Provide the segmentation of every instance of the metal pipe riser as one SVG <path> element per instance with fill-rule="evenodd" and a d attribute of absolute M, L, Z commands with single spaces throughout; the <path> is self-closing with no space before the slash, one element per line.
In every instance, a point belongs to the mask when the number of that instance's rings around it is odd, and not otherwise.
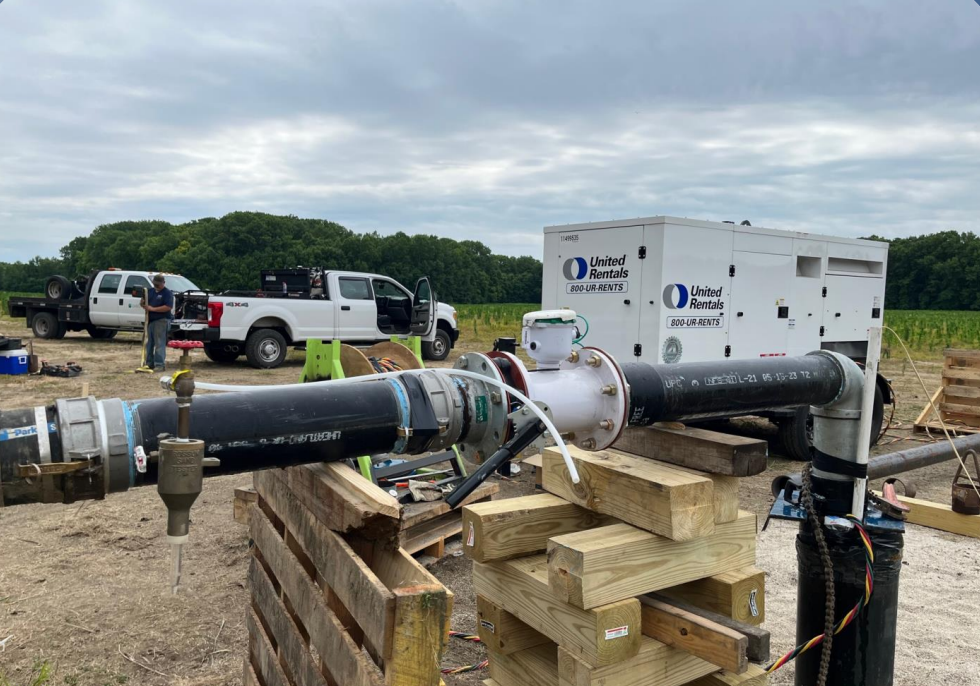
<path fill-rule="evenodd" d="M 664 365 L 651 365 L 635 362 L 621 365 L 630 389 L 629 425 L 644 426 L 660 421 L 693 420 L 747 414 L 780 408 L 807 405 L 823 405 L 833 402 L 843 390 L 845 372 L 839 360 L 829 353 L 817 352 L 805 356 Z"/>

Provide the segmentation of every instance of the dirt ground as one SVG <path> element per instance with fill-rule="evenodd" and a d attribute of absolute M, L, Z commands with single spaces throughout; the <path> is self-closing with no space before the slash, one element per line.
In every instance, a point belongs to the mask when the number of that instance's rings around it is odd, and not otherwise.
<path fill-rule="evenodd" d="M 193 511 L 192 536 L 185 555 L 185 583 L 179 596 L 168 594 L 169 553 L 165 540 L 165 511 L 154 489 L 141 489 L 82 504 L 12 507 L 0 512 L 0 686 L 32 686 L 41 683 L 87 686 L 122 684 L 213 686 L 239 684 L 246 643 L 244 620 L 248 542 L 246 529 L 232 520 L 233 488 L 251 482 L 247 475 L 209 479 Z M 910 525 L 901 587 L 896 685 L 903 686 L 978 684 L 980 668 L 972 643 L 980 628 L 973 598 L 980 575 L 980 542 Z M 139 362 L 139 340 L 127 334 L 107 343 L 73 334 L 62 342 L 37 341 L 35 352 L 53 362 L 76 361 L 86 370 L 80 378 L 0 377 L 0 410 L 32 406 L 80 393 L 84 382 L 93 396 L 133 398 L 162 396 L 155 376 L 132 373 Z M 796 608 L 796 567 L 792 524 L 775 521 L 759 538 L 758 566 L 768 571 L 767 627 L 773 632 L 773 653 L 792 648 Z M 910 426 L 926 399 L 908 365 L 888 360 L 884 367 L 900 398 L 893 426 L 875 453 L 916 447 L 924 438 L 911 435 Z M 431 570 L 455 593 L 454 630 L 474 631 L 475 603 L 468 561 L 455 541 Z M 799 464 L 782 459 L 772 427 L 763 422 L 739 421 L 739 431 L 772 439 L 769 471 L 741 482 L 741 506 L 764 517 L 770 501 L 769 484 L 775 474 L 799 470 Z M 236 383 L 284 383 L 298 379 L 303 353 L 292 353 L 286 365 L 274 371 L 256 371 L 242 364 L 224 368 L 202 360 L 196 366 L 201 379 Z M 921 498 L 948 503 L 952 462 L 905 475 L 917 485 Z M 485 658 L 482 646 L 454 639 L 445 657 L 445 667 L 473 664 Z M 501 498 L 532 492 L 530 469 L 501 483 Z M 940 364 L 925 361 L 917 364 L 930 391 L 938 385 Z M 479 684 L 485 672 L 447 676 L 447 684 Z M 24 331 L 20 323 L 0 319 L 0 332 L 18 336 Z M 791 665 L 773 679 L 774 684 L 792 684 Z"/>

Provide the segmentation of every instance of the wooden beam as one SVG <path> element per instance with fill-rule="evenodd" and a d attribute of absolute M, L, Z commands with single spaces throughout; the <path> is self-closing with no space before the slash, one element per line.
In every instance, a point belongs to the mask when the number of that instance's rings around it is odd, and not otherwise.
<path fill-rule="evenodd" d="M 369 642 L 386 657 L 390 656 L 395 612 L 395 596 L 341 536 L 324 525 L 293 496 L 292 492 L 272 469 L 255 473 L 254 482 L 256 490 L 284 523 L 288 532 L 295 538 L 312 563 L 324 585 L 328 586 L 366 635 Z"/>
<path fill-rule="evenodd" d="M 236 488 L 234 492 L 233 511 L 233 519 L 240 524 L 248 525 L 249 515 L 251 508 L 257 503 L 258 495 L 254 488 Z"/>
<path fill-rule="evenodd" d="M 643 633 L 666 644 L 683 650 L 725 669 L 738 674 L 744 673 L 748 666 L 747 650 L 748 640 L 745 636 L 731 629 L 651 597 L 640 597 Z"/>
<path fill-rule="evenodd" d="M 492 654 L 509 654 L 551 642 L 549 638 L 483 596 L 477 595 L 477 630 L 481 640 Z"/>
<path fill-rule="evenodd" d="M 758 626 L 737 621 L 731 618 L 693 605 L 684 601 L 668 596 L 662 592 L 650 594 L 646 597 L 652 598 L 730 629 L 746 637 L 748 642 L 746 654 L 748 659 L 753 662 L 768 662 L 770 658 L 770 645 L 771 639 L 770 632 Z"/>
<path fill-rule="evenodd" d="M 580 609 L 558 599 L 549 587 L 547 559 L 540 555 L 501 562 L 485 563 L 473 562 L 473 583 L 475 591 L 592 665 L 598 666 L 616 663 L 634 656 L 639 649 L 641 636 L 640 603 L 634 598 L 587 610 Z"/>
<path fill-rule="evenodd" d="M 918 416 L 914 423 L 914 425 L 917 429 L 930 421 L 930 417 L 934 416 L 933 409 L 933 405 L 937 406 L 937 410 L 944 391 L 943 386 L 940 386 L 931 397 L 931 402 L 926 404 Z"/>
<path fill-rule="evenodd" d="M 900 501 L 911 507 L 906 520 L 910 523 L 969 537 L 980 538 L 980 515 L 965 515 L 951 511 L 951 506 L 919 499 L 902 496 L 897 496 Z M 881 492 L 875 492 L 879 497 Z"/>
<path fill-rule="evenodd" d="M 744 674 L 737 675 L 726 671 L 718 672 L 705 676 L 690 683 L 688 686 L 766 686 L 769 682 L 768 676 L 763 668 L 751 663 Z"/>
<path fill-rule="evenodd" d="M 716 666 L 684 651 L 666 645 L 652 638 L 643 636 L 637 656 L 609 666 L 594 667 L 584 662 L 562 648 L 558 649 L 559 686 L 679 686 L 699 677 L 718 670 Z"/>
<path fill-rule="evenodd" d="M 452 609 L 452 595 L 440 584 L 398 588 L 394 590 L 396 597 L 396 610 L 392 656 L 385 661 L 385 682 L 391 686 L 438 686 L 441 681 L 440 670 L 442 657 L 449 630 L 449 619 Z"/>
<path fill-rule="evenodd" d="M 544 486 L 546 490 L 564 499 L 597 512 L 613 516 L 640 528 L 674 540 L 690 540 L 711 534 L 714 530 L 714 485 L 710 479 L 678 471 L 647 459 L 606 451 L 589 452 L 570 446 L 569 450 L 581 477 L 579 485 L 573 483 L 559 451 L 553 448 L 544 450 Z"/>
<path fill-rule="evenodd" d="M 559 686 L 557 648 L 553 642 L 548 643 L 509 654 L 493 654 L 489 656 L 491 677 L 501 686 Z"/>
<path fill-rule="evenodd" d="M 555 596 L 580 608 L 589 608 L 663 589 L 731 569 L 754 564 L 756 547 L 756 515 L 742 511 L 737 520 L 718 526 L 713 534 L 691 541 L 674 541 L 625 524 L 618 524 L 551 538 L 548 550 L 549 580 Z"/>
<path fill-rule="evenodd" d="M 625 430 L 613 447 L 632 454 L 706 472 L 736 477 L 743 477 L 761 474 L 767 468 L 768 452 L 767 441 L 691 427 L 672 425 L 655 425 L 651 427 L 632 427 Z"/>
<path fill-rule="evenodd" d="M 261 676 L 262 681 L 265 686 L 290 686 L 290 682 L 280 666 L 276 652 L 263 628 L 261 623 L 254 610 L 250 607 L 246 612 L 246 623 L 251 649 L 251 665 L 256 673 Z"/>
<path fill-rule="evenodd" d="M 463 509 L 462 520 L 464 549 L 468 556 L 480 562 L 509 559 L 545 552 L 549 537 L 582 530 L 614 522 L 612 518 L 575 505 L 551 494 L 539 494 L 470 505 Z"/>
<path fill-rule="evenodd" d="M 250 529 L 254 541 L 270 571 L 278 581 L 310 636 L 311 642 L 329 668 L 334 679 L 339 683 L 355 686 L 379 686 L 384 683 L 378 669 L 353 641 L 337 617 L 326 604 L 321 591 L 308 576 L 260 508 L 253 508 Z M 262 568 L 256 563 L 252 564 L 257 568 Z"/>
<path fill-rule="evenodd" d="M 659 592 L 670 597 L 686 601 L 698 607 L 727 616 L 740 622 L 755 625 L 763 624 L 765 617 L 765 572 L 751 566 L 721 572 L 715 575 L 664 589 Z"/>

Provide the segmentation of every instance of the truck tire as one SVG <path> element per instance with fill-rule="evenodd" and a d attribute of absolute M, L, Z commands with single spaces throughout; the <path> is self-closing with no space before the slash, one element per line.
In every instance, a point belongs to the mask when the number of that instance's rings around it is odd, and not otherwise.
<path fill-rule="evenodd" d="M 223 343 L 206 343 L 204 349 L 205 354 L 209 359 L 217 364 L 227 365 L 235 362 L 241 354 L 241 350 L 240 346 Z"/>
<path fill-rule="evenodd" d="M 54 314 L 47 312 L 40 312 L 35 314 L 31 322 L 31 327 L 34 334 L 37 338 L 49 340 L 55 340 L 64 338 L 67 332 L 67 328 L 66 324 L 59 322 Z"/>
<path fill-rule="evenodd" d="M 118 334 L 117 330 L 104 328 L 93 326 L 89 326 L 85 328 L 92 339 L 99 340 L 111 340 Z"/>
<path fill-rule="evenodd" d="M 780 419 L 778 423 L 779 434 L 786 457 L 793 460 L 802 461 L 810 461 L 810 453 L 812 429 L 812 420 L 810 416 L 808 407 L 801 407 L 796 409 L 795 414 L 791 417 Z M 877 443 L 884 417 L 884 398 L 880 386 L 876 386 L 871 429 L 871 446 Z"/>
<path fill-rule="evenodd" d="M 72 294 L 72 285 L 64 276 L 53 276 L 47 279 L 45 287 L 45 294 L 48 299 L 55 300 L 66 300 L 71 298 Z"/>
<path fill-rule="evenodd" d="M 444 329 L 437 329 L 435 336 L 433 341 L 422 341 L 422 350 L 423 358 L 427 360 L 440 361 L 445 360 L 449 355 L 452 345 L 451 337 Z"/>
<path fill-rule="evenodd" d="M 259 329 L 249 334 L 245 346 L 245 355 L 250 365 L 255 368 L 262 369 L 269 369 L 279 367 L 285 359 L 287 352 L 287 343 L 284 337 L 278 331 L 271 329 Z"/>

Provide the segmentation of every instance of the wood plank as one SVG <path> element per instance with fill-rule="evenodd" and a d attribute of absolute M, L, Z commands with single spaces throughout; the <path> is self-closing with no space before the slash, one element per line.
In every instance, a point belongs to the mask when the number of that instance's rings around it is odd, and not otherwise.
<path fill-rule="evenodd" d="M 770 651 L 771 636 L 770 632 L 758 626 L 738 621 L 724 615 L 709 611 L 686 602 L 660 593 L 654 593 L 647 596 L 661 601 L 680 609 L 731 629 L 745 636 L 748 640 L 746 653 L 749 660 L 753 662 L 768 662 L 771 656 Z"/>
<path fill-rule="evenodd" d="M 945 413 L 969 416 L 980 421 L 980 408 L 974 405 L 970 405 L 958 403 L 941 402 L 939 406 L 940 410 Z"/>
<path fill-rule="evenodd" d="M 731 629 L 651 597 L 640 597 L 643 633 L 666 644 L 683 650 L 725 669 L 738 674 L 744 673 L 748 666 L 747 650 L 748 640 L 745 636 Z"/>
<path fill-rule="evenodd" d="M 617 441 L 614 447 L 628 453 L 706 472 L 736 477 L 743 477 L 761 474 L 767 468 L 768 454 L 768 441 L 717 432 L 699 428 L 670 426 L 661 424 L 650 427 L 628 427 Z"/>
<path fill-rule="evenodd" d="M 255 473 L 254 482 L 256 490 L 282 520 L 288 530 L 297 540 L 311 561 L 322 583 L 330 588 L 366 635 L 370 643 L 387 658 L 391 653 L 395 606 L 395 596 L 341 536 L 328 528 L 296 499 L 289 488 L 273 469 Z"/>
<path fill-rule="evenodd" d="M 724 671 L 705 676 L 690 683 L 688 686 L 766 686 L 769 682 L 768 676 L 763 668 L 757 665 L 750 664 L 745 673 L 738 675 Z"/>
<path fill-rule="evenodd" d="M 252 537 L 264 560 L 290 600 L 291 604 L 309 633 L 311 641 L 324 661 L 328 665 L 333 678 L 339 683 L 354 686 L 380 686 L 384 681 L 378 669 L 353 641 L 338 618 L 328 607 L 320 590 L 307 575 L 261 510 L 254 507 L 250 527 Z"/>
<path fill-rule="evenodd" d="M 716 666 L 684 651 L 666 645 L 652 638 L 644 636 L 637 655 L 625 661 L 602 667 L 592 667 L 562 648 L 558 650 L 559 683 L 563 686 L 679 686 L 704 675 L 717 671 Z"/>
<path fill-rule="evenodd" d="M 454 511 L 458 513 L 459 507 L 454 510 L 447 505 L 443 499 L 429 502 L 411 503 L 402 506 L 401 529 L 408 529 L 427 521 Z M 499 492 L 499 484 L 492 482 L 485 482 L 467 496 L 459 506 L 463 506 L 490 499 Z"/>
<path fill-rule="evenodd" d="M 464 537 L 464 549 L 468 556 L 479 562 L 510 559 L 544 552 L 550 537 L 616 522 L 613 518 L 599 514 L 568 502 L 552 494 L 539 494 L 470 505 L 463 509 L 462 522 Z"/>
<path fill-rule="evenodd" d="M 254 670 L 261 678 L 264 686 L 292 686 L 279 663 L 275 648 L 271 644 L 254 610 L 250 607 L 246 612 L 246 625 L 249 636 L 252 652 L 251 659 Z"/>
<path fill-rule="evenodd" d="M 972 349 L 947 348 L 943 350 L 944 358 L 958 357 L 971 358 L 976 360 L 980 360 L 980 350 Z"/>
<path fill-rule="evenodd" d="M 548 643 L 509 654 L 493 654 L 489 656 L 491 677 L 501 686 L 559 686 L 557 647 L 553 642 Z"/>
<path fill-rule="evenodd" d="M 284 470 L 272 470 L 284 478 L 294 496 L 322 523 L 332 530 L 342 533 L 356 531 L 377 538 L 395 538 L 399 528 L 401 507 L 395 499 L 345 465 L 337 463 L 319 463 L 288 468 Z"/>
<path fill-rule="evenodd" d="M 233 509 L 233 519 L 237 522 L 246 525 L 248 524 L 250 509 L 257 503 L 258 495 L 253 488 L 236 488 L 234 492 Z"/>
<path fill-rule="evenodd" d="M 936 416 L 932 409 L 935 404 L 937 408 L 944 391 L 943 386 L 940 386 L 931 397 L 931 402 L 926 404 L 915 421 L 914 424 L 917 429 L 922 425 L 929 421 L 931 417 Z"/>
<path fill-rule="evenodd" d="M 911 506 L 906 520 L 910 523 L 969 537 L 980 538 L 980 515 L 965 515 L 953 512 L 950 505 L 935 503 L 920 499 L 898 496 L 899 501 Z M 881 492 L 875 492 L 879 497 Z"/>
<path fill-rule="evenodd" d="M 694 605 L 748 624 L 759 625 L 765 621 L 765 572 L 752 566 L 729 570 L 710 577 L 663 589 L 661 593 L 670 597 L 683 600 Z"/>
<path fill-rule="evenodd" d="M 952 412 L 947 410 L 942 412 L 944 421 L 948 428 L 957 424 L 960 423 L 972 428 L 980 428 L 980 417 L 973 414 L 961 414 L 957 412 Z"/>
<path fill-rule="evenodd" d="M 258 678 L 253 667 L 250 662 L 246 660 L 243 667 L 243 682 L 244 686 L 260 686 Z"/>
<path fill-rule="evenodd" d="M 551 642 L 549 638 L 483 596 L 477 595 L 477 633 L 492 654 L 509 654 Z"/>
<path fill-rule="evenodd" d="M 452 596 L 442 584 L 395 588 L 396 607 L 394 643 L 391 657 L 385 661 L 385 682 L 393 686 L 439 686 L 441 679 L 440 667 L 450 625 L 449 620 L 452 610 Z"/>
<path fill-rule="evenodd" d="M 433 519 L 421 523 L 400 532 L 400 545 L 408 552 L 413 554 L 422 550 L 447 538 L 460 534 L 462 530 L 461 513 L 458 511 L 446 513 Z M 437 559 L 443 555 L 436 555 Z"/>
<path fill-rule="evenodd" d="M 541 555 L 494 563 L 473 562 L 473 581 L 475 591 L 592 665 L 598 666 L 616 663 L 634 656 L 639 649 L 641 634 L 640 604 L 635 598 L 587 610 L 580 609 L 559 600 L 548 586 L 548 570 L 545 556 Z"/>
<path fill-rule="evenodd" d="M 569 450 L 581 477 L 580 484 L 573 484 L 560 452 L 550 447 L 543 452 L 545 489 L 559 497 L 597 512 L 610 515 L 641 528 L 674 540 L 690 540 L 711 534 L 715 528 L 713 503 L 714 485 L 710 479 L 680 472 L 643 458 L 605 451 L 589 452 L 570 446 Z"/>
<path fill-rule="evenodd" d="M 980 369 L 964 368 L 944 368 L 942 372 L 942 379 L 957 379 L 969 381 L 980 381 Z"/>
<path fill-rule="evenodd" d="M 281 659 L 287 664 L 292 675 L 302 684 L 312 686 L 326 686 L 326 681 L 320 673 L 303 637 L 291 618 L 287 609 L 278 596 L 270 580 L 261 566 L 253 559 L 251 563 L 248 576 L 252 600 L 266 622 L 275 638 Z"/>
<path fill-rule="evenodd" d="M 728 570 L 754 564 L 756 548 L 756 515 L 742 511 L 736 521 L 718 525 L 714 533 L 693 541 L 676 541 L 624 524 L 618 524 L 551 538 L 548 550 L 549 580 L 555 596 L 580 608 L 590 608 L 674 586 Z"/>

